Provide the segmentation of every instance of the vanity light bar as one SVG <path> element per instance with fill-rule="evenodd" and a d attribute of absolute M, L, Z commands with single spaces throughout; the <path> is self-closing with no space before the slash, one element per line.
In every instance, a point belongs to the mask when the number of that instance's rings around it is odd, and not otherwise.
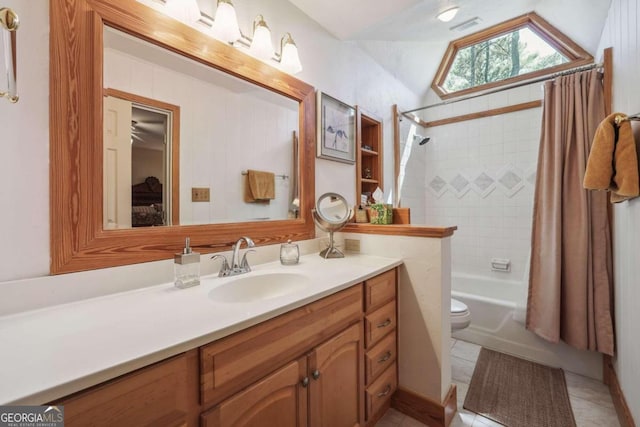
<path fill-rule="evenodd" d="M 240 36 L 235 40 L 229 42 L 227 37 L 214 37 L 237 48 L 248 49 L 252 55 L 266 62 L 273 61 L 281 65 L 279 68 L 288 73 L 292 74 L 296 74 L 303 70 L 300 60 L 297 47 L 290 33 L 287 32 L 280 40 L 280 52 L 272 52 L 273 48 L 266 45 L 271 46 L 270 34 L 259 34 L 262 48 L 255 46 L 256 30 L 269 29 L 262 15 L 257 15 L 253 23 L 253 37 L 249 37 L 238 28 L 237 21 L 227 25 L 238 29 Z M 215 18 L 201 11 L 200 11 L 200 19 L 195 21 L 200 25 L 207 27 L 212 34 L 215 30 L 214 26 Z M 218 9 L 222 2 L 227 9 L 234 7 L 231 0 L 218 0 Z M 153 0 L 154 2 L 166 5 L 168 0 Z M 229 18 L 235 20 L 235 13 L 226 15 L 231 17 Z"/>

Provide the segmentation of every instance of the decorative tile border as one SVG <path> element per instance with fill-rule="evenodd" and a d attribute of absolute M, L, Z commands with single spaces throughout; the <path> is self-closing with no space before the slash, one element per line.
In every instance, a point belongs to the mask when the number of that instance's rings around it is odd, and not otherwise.
<path fill-rule="evenodd" d="M 524 171 L 512 164 L 507 164 L 495 172 L 485 171 L 470 173 L 460 171 L 456 172 L 448 181 L 439 174 L 434 175 L 428 182 L 427 189 L 437 198 L 439 198 L 448 191 L 455 195 L 458 198 L 463 198 L 471 189 L 482 198 L 486 198 L 497 189 L 510 198 L 527 186 L 531 188 L 535 188 L 536 172 L 536 165 L 531 165 Z"/>

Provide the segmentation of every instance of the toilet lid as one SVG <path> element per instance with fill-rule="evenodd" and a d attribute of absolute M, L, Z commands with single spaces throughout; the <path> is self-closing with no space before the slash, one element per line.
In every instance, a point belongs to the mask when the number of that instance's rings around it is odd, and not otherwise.
<path fill-rule="evenodd" d="M 458 300 L 451 298 L 451 313 L 462 313 L 467 311 L 468 307 L 462 302 Z"/>

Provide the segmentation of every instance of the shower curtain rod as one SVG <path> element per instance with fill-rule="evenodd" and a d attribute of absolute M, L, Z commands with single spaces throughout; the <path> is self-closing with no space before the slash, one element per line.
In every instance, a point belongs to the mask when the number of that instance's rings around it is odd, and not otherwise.
<path fill-rule="evenodd" d="M 577 72 L 586 71 L 591 69 L 603 67 L 604 63 L 596 63 L 574 68 L 534 79 L 524 81 L 487 91 L 481 93 L 455 99 L 425 106 L 405 111 L 398 113 L 401 115 L 406 115 L 417 111 L 451 104 L 487 95 L 496 93 L 515 88 L 553 79 L 557 77 L 572 74 Z M 407 116 L 407 118 L 413 120 L 413 117 Z"/>

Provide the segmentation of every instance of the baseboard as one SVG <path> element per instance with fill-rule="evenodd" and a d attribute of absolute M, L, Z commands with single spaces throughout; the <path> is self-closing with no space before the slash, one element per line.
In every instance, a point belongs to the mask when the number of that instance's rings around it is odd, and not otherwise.
<path fill-rule="evenodd" d="M 610 356 L 604 356 L 603 361 L 603 376 L 605 383 L 609 385 L 609 389 L 617 414 L 621 427 L 634 427 L 636 426 L 628 406 L 621 388 Z"/>
<path fill-rule="evenodd" d="M 410 391 L 400 388 L 395 392 L 392 398 L 391 407 L 431 427 L 448 427 L 450 424 L 457 410 L 457 396 L 456 385 L 452 384 L 450 389 L 443 403 L 439 403 Z"/>

